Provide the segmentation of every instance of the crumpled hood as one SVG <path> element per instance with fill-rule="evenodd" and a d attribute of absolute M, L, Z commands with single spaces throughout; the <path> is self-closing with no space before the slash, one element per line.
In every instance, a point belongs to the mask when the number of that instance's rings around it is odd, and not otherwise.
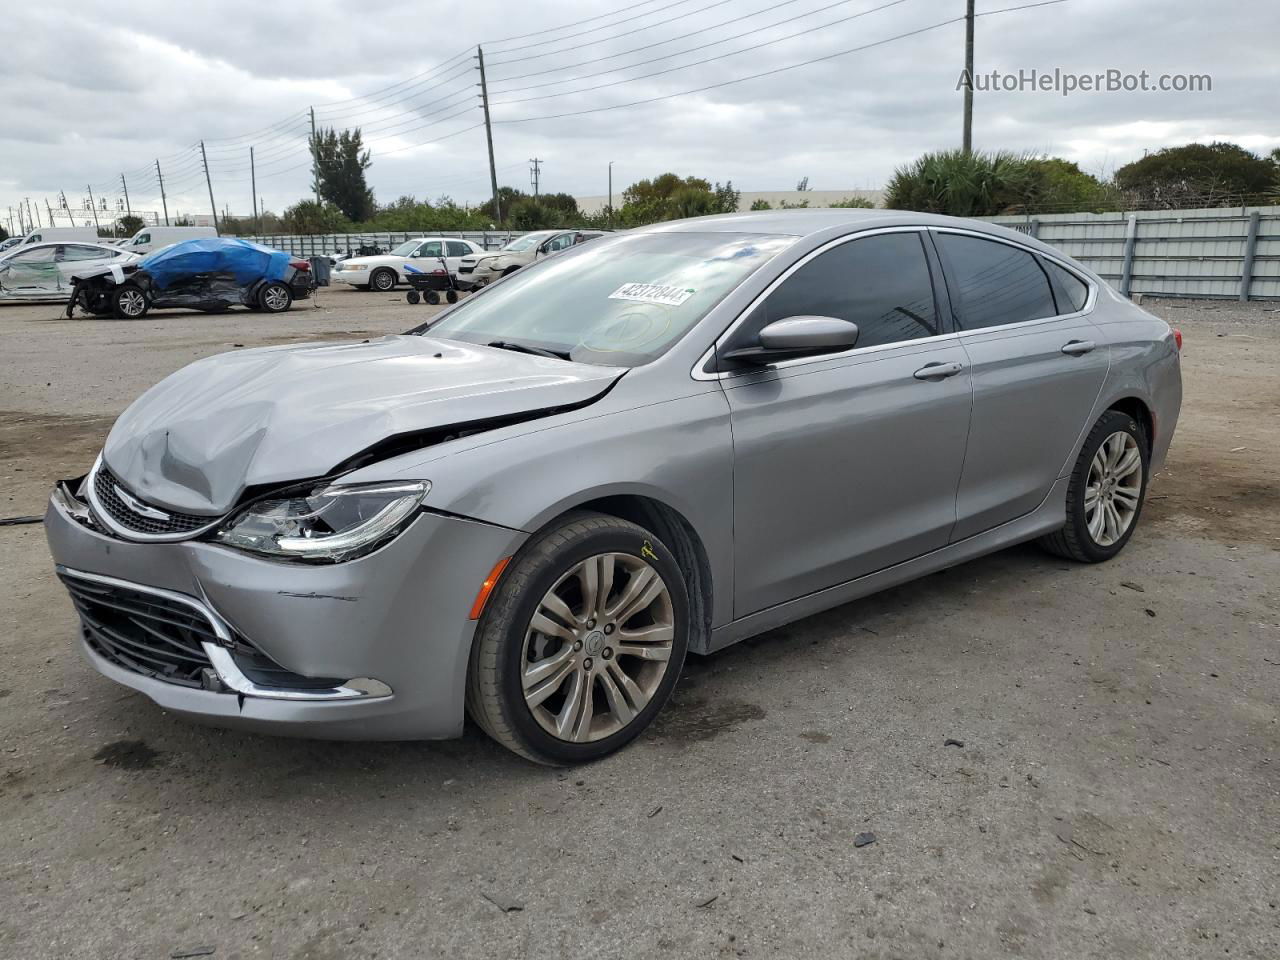
<path fill-rule="evenodd" d="M 108 436 L 103 455 L 107 466 L 129 490 L 154 505 L 186 513 L 220 515 L 236 504 L 246 487 L 322 476 L 352 456 L 394 436 L 588 402 L 604 393 L 624 371 L 617 368 L 575 363 L 459 342 L 415 336 L 389 336 L 363 343 L 269 347 L 219 355 L 190 364 L 149 389 L 119 417 Z"/>

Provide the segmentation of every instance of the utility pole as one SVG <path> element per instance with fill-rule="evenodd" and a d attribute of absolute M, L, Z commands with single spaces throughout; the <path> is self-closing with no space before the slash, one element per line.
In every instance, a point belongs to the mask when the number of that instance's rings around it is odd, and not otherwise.
<path fill-rule="evenodd" d="M 313 106 L 310 110 L 310 119 L 311 137 L 310 141 L 313 164 L 313 189 L 317 206 L 321 204 L 320 193 L 319 168 L 319 161 L 318 144 L 316 135 L 315 114 Z"/>
<path fill-rule="evenodd" d="M 496 166 L 494 154 L 487 87 L 482 49 L 478 44 L 477 49 L 477 57 L 479 69 L 481 93 L 491 178 L 495 217 L 497 225 L 501 226 L 502 216 L 496 174 Z"/>
<path fill-rule="evenodd" d="M 127 215 L 132 220 L 131 205 L 127 187 L 127 183 L 124 175 L 122 172 L 121 179 Z"/>
<path fill-rule="evenodd" d="M 215 233 L 219 233 L 218 217 L 211 184 L 211 180 L 207 163 L 207 159 L 204 142 L 201 139 L 200 146 L 203 166 L 207 184 L 212 214 L 214 222 Z"/>
<path fill-rule="evenodd" d="M 531 180 L 533 188 L 533 193 L 535 202 L 537 201 L 539 194 L 541 160 L 537 158 L 531 158 L 529 162 L 531 163 Z"/>
<path fill-rule="evenodd" d="M 47 210 L 51 227 L 55 224 L 53 213 L 47 197 L 46 198 L 46 210 Z"/>
<path fill-rule="evenodd" d="M 96 205 L 92 192 L 91 186 L 87 185 L 90 207 L 93 213 L 95 228 L 95 232 L 100 231 L 100 228 Z"/>
<path fill-rule="evenodd" d="M 612 228 L 614 215 L 613 210 L 612 170 L 613 163 L 612 159 L 608 164 L 608 224 Z"/>
<path fill-rule="evenodd" d="M 252 190 L 251 196 L 253 199 L 253 223 L 257 232 L 257 236 L 262 237 L 262 221 L 257 218 L 257 170 L 253 169 L 253 146 L 248 149 L 248 181 Z"/>
<path fill-rule="evenodd" d="M 972 147 L 973 72 L 974 50 L 975 0 L 967 0 L 966 13 L 965 70 L 967 81 L 964 90 L 964 107 L 962 151 L 966 154 L 971 153 Z"/>
<path fill-rule="evenodd" d="M 167 210 L 167 201 L 165 193 L 163 177 L 161 171 L 159 160 L 157 158 L 156 163 L 156 167 L 163 207 L 165 221 L 165 225 L 169 226 L 169 218 Z"/>

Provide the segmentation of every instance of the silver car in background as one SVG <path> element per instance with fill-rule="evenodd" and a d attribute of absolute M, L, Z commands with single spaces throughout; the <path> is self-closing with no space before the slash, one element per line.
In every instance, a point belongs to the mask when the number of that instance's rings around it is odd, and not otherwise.
<path fill-rule="evenodd" d="M 324 738 L 439 738 L 459 735 L 466 711 L 497 741 L 528 758 L 558 765 L 600 758 L 638 736 L 669 697 L 687 653 L 706 654 L 762 631 L 1024 540 L 1084 563 L 1112 558 L 1135 532 L 1149 477 L 1165 460 L 1181 405 L 1180 336 L 1078 264 L 1035 240 L 991 224 L 892 211 L 808 210 L 719 216 L 657 225 L 585 244 L 507 277 L 407 334 L 358 343 L 276 346 L 211 357 L 177 372 L 144 394 L 117 421 L 90 472 L 56 486 L 45 522 L 53 558 L 81 618 L 81 649 L 98 671 L 178 713 L 227 726 Z"/>
<path fill-rule="evenodd" d="M 75 286 L 73 278 L 81 273 L 103 267 L 124 265 L 140 259 L 137 255 L 106 243 L 65 241 L 22 245 L 0 257 L 0 299 L 39 300 L 68 300 Z"/>
<path fill-rule="evenodd" d="M 459 280 L 479 285 L 486 285 L 536 261 L 540 258 L 566 250 L 581 243 L 604 236 L 602 231 L 572 229 L 539 231 L 522 235 L 512 240 L 500 250 L 462 259 L 458 269 Z"/>

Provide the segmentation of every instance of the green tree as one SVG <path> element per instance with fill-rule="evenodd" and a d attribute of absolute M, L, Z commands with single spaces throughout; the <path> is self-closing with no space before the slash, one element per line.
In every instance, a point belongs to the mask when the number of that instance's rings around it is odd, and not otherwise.
<path fill-rule="evenodd" d="M 867 198 L 860 196 L 852 196 L 830 204 L 831 208 L 848 208 L 873 209 L 876 205 Z"/>
<path fill-rule="evenodd" d="M 283 226 L 286 232 L 293 234 L 318 234 L 350 231 L 352 224 L 337 207 L 331 204 L 317 204 L 314 200 L 304 199 L 285 209 L 282 215 Z"/>
<path fill-rule="evenodd" d="M 924 154 L 913 163 L 895 170 L 886 190 L 885 205 L 891 209 L 903 209 L 965 217 L 989 216 L 1024 207 L 1032 193 L 1035 176 L 1026 157 L 1003 151 L 991 153 L 967 152 L 958 149 Z"/>
<path fill-rule="evenodd" d="M 696 177 L 680 177 L 673 173 L 665 173 L 652 179 L 640 180 L 623 191 L 623 204 L 617 213 L 617 219 L 625 226 L 633 226 L 673 219 L 736 211 L 741 195 L 729 181 L 722 185 Z"/>
<path fill-rule="evenodd" d="M 1071 212 L 1088 211 L 1099 212 L 1122 205 L 1116 188 L 1081 170 L 1076 163 L 1053 157 L 1038 157 L 1027 160 L 1032 175 L 1031 192 L 1026 202 L 1028 212 Z"/>
<path fill-rule="evenodd" d="M 749 209 L 752 211 L 763 211 L 772 209 L 772 205 L 766 200 L 762 198 L 759 198 L 753 201 Z"/>
<path fill-rule="evenodd" d="M 1235 144 L 1224 142 L 1206 144 L 1195 143 L 1163 149 L 1117 169 L 1114 178 L 1115 184 L 1134 206 L 1160 208 L 1230 205 L 1257 200 L 1280 184 L 1280 174 L 1274 161 L 1259 156 Z"/>
<path fill-rule="evenodd" d="M 318 180 L 321 199 L 337 207 L 348 220 L 355 222 L 371 219 L 376 210 L 374 196 L 366 181 L 365 172 L 371 165 L 371 154 L 363 146 L 360 127 L 338 133 L 332 128 L 318 130 L 310 144 L 313 151 L 313 174 Z"/>
<path fill-rule="evenodd" d="M 126 236 L 132 236 L 145 226 L 144 222 L 141 217 L 135 215 L 127 214 L 118 218 L 116 223 L 121 233 Z"/>

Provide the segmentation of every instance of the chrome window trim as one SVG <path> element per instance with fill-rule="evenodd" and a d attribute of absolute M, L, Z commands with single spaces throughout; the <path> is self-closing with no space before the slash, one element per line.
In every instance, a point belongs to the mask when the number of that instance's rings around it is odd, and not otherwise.
<path fill-rule="evenodd" d="M 221 516 L 212 518 L 209 524 L 178 534 L 151 534 L 135 531 L 115 521 L 99 501 L 96 494 L 95 481 L 103 461 L 103 455 L 99 454 L 87 477 L 84 491 L 95 521 L 114 534 L 122 539 L 138 542 L 180 542 L 196 538 L 219 525 L 225 517 Z"/>
<path fill-rule="evenodd" d="M 367 690 L 345 685 L 322 690 L 304 690 L 258 686 L 240 671 L 229 651 L 234 642 L 231 628 L 216 612 L 195 598 L 173 591 L 57 565 L 56 570 L 60 575 L 89 582 L 148 594 L 189 607 L 209 622 L 220 643 L 201 642 L 201 646 L 219 677 L 228 688 L 241 696 L 280 700 L 307 701 L 323 701 L 382 698 L 392 695 L 391 687 L 366 677 L 349 680 L 347 684 L 358 683 L 371 688 Z"/>
<path fill-rule="evenodd" d="M 872 354 L 902 347 L 964 339 L 975 334 L 988 334 L 994 331 L 1014 330 L 1047 323 L 1084 317 L 1093 311 L 1099 294 L 1097 286 L 1093 281 L 1056 255 L 1048 254 L 1011 239 L 969 229 L 922 224 L 873 228 L 836 238 L 811 251 L 787 269 L 747 305 L 701 356 L 690 371 L 692 379 L 700 381 L 714 381 L 797 366 Z M 951 233 L 970 236 L 1008 245 L 1034 256 L 1038 255 L 1065 269 L 1086 284 L 1089 291 L 1085 306 L 1079 311 L 1022 321 L 1016 323 L 953 331 L 945 334 L 865 347 L 857 347 L 841 352 L 789 359 L 744 370 L 708 373 L 705 369 L 713 358 L 716 348 L 727 340 L 756 308 L 797 270 L 816 257 L 841 244 L 880 234 L 907 232 Z"/>

